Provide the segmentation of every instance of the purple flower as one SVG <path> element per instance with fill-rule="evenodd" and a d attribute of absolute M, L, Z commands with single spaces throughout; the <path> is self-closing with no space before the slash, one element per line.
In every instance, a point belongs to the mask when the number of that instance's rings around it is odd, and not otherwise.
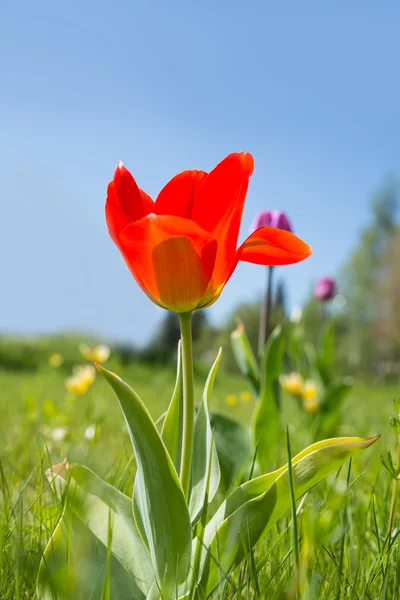
<path fill-rule="evenodd" d="M 264 210 L 257 213 L 251 228 L 251 232 L 255 231 L 261 227 L 268 226 L 292 232 L 292 228 L 288 218 L 285 213 L 276 210 L 274 211 L 268 211 Z"/>
<path fill-rule="evenodd" d="M 335 296 L 336 292 L 336 282 L 334 278 L 328 277 L 322 277 L 318 282 L 314 290 L 314 295 L 317 299 L 321 301 L 325 301 L 329 300 Z"/>

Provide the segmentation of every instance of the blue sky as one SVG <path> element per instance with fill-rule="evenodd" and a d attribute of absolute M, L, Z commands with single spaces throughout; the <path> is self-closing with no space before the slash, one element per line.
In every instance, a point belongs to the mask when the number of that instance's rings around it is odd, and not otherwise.
<path fill-rule="evenodd" d="M 24 1 L 2 4 L 0 48 L 1 74 L 0 112 L 1 132 L 0 159 L 2 223 L 0 241 L 2 281 L 0 331 L 31 333 L 69 329 L 95 331 L 108 338 L 142 343 L 148 338 L 161 314 L 137 287 L 107 233 L 104 220 L 104 192 L 119 158 L 130 168 L 141 187 L 154 196 L 172 175 L 189 168 L 210 169 L 231 151 L 249 150 L 256 163 L 244 213 L 242 237 L 246 235 L 255 212 L 263 208 L 282 209 L 289 214 L 296 232 L 314 247 L 314 256 L 302 264 L 281 269 L 280 275 L 286 279 L 291 305 L 302 303 L 317 276 L 334 274 L 356 242 L 358 232 L 369 219 L 368 199 L 388 173 L 398 173 L 400 154 L 399 2 L 342 1 L 240 2 L 233 0 L 172 1 L 54 2 Z M 238 301 L 254 299 L 263 289 L 264 269 L 242 263 L 209 314 L 215 320 L 221 320 Z"/>

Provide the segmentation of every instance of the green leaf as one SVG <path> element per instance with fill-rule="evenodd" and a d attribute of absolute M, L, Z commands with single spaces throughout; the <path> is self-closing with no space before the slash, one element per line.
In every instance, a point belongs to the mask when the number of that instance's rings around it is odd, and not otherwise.
<path fill-rule="evenodd" d="M 400 435 L 400 419 L 396 417 L 391 416 L 390 418 L 389 416 L 389 423 L 394 430 L 397 434 L 399 437 Z"/>
<path fill-rule="evenodd" d="M 189 507 L 192 523 L 196 522 L 200 515 L 207 497 L 210 504 L 218 489 L 220 481 L 220 471 L 217 452 L 213 438 L 213 434 L 210 422 L 208 407 L 215 377 L 221 357 L 222 349 L 220 349 L 214 363 L 211 368 L 206 382 L 201 404 L 197 412 L 194 431 L 194 439 Z"/>
<path fill-rule="evenodd" d="M 43 600 L 55 598 L 61 599 L 66 598 L 101 600 L 103 596 L 103 591 L 108 585 L 112 596 L 123 600 L 140 599 L 144 600 L 154 580 L 154 574 L 149 554 L 139 534 L 133 517 L 131 499 L 101 479 L 90 470 L 80 465 L 69 465 L 65 462 L 48 470 L 47 477 L 65 498 L 63 513 L 43 555 L 38 576 L 38 597 Z"/>
<path fill-rule="evenodd" d="M 233 419 L 220 413 L 212 412 L 210 416 L 211 425 L 217 450 L 221 475 L 221 484 L 225 491 L 231 489 L 245 465 L 250 458 L 251 454 L 250 437 L 248 429 Z"/>
<path fill-rule="evenodd" d="M 395 480 L 396 480 L 399 474 L 399 470 L 397 464 L 396 466 L 394 465 L 392 456 L 389 450 L 388 452 L 380 457 L 382 464 L 391 477 Z"/>
<path fill-rule="evenodd" d="M 345 398 L 350 392 L 352 388 L 351 383 L 343 382 L 343 381 L 335 385 L 328 386 L 325 392 L 323 399 L 322 410 L 325 412 L 330 412 L 333 410 L 339 410 L 342 403 Z"/>
<path fill-rule="evenodd" d="M 177 358 L 177 371 L 175 387 L 169 407 L 164 420 L 161 436 L 178 473 L 180 468 L 182 448 L 183 424 L 183 392 L 181 342 L 179 340 Z"/>
<path fill-rule="evenodd" d="M 318 354 L 315 348 L 311 342 L 306 342 L 304 345 L 304 349 L 307 360 L 309 366 L 309 370 L 312 378 L 320 382 L 323 387 L 329 386 L 332 382 L 332 375 L 330 371 L 329 367 L 326 363 L 322 354 Z"/>
<path fill-rule="evenodd" d="M 256 478 L 240 486 L 225 501 L 206 527 L 204 543 L 208 549 L 207 558 L 203 564 L 202 585 L 209 595 L 220 584 L 220 572 L 228 573 L 239 564 L 264 533 L 283 515 L 290 505 L 290 496 L 288 480 L 288 467 L 286 465 L 276 471 Z M 326 440 L 314 444 L 301 452 L 292 460 L 294 492 L 297 499 L 328 475 L 337 469 L 349 458 L 361 450 L 368 447 L 377 440 L 379 436 L 372 438 L 341 438 Z"/>
<path fill-rule="evenodd" d="M 238 366 L 243 375 L 249 380 L 258 395 L 260 391 L 260 374 L 258 365 L 245 330 L 243 323 L 239 320 L 237 327 L 231 334 L 231 344 L 233 353 Z"/>
<path fill-rule="evenodd" d="M 162 594 L 167 598 L 176 585 L 184 581 L 189 573 L 191 549 L 191 526 L 188 508 L 174 465 L 152 419 L 145 406 L 135 392 L 117 376 L 98 365 L 99 371 L 103 374 L 114 390 L 119 401 L 128 429 L 134 450 L 137 464 L 137 471 L 134 490 L 134 515 L 138 529 L 149 550 L 157 580 Z"/>
<path fill-rule="evenodd" d="M 257 458 L 262 472 L 266 471 L 276 459 L 276 450 L 280 432 L 280 386 L 279 379 L 282 369 L 284 346 L 284 339 L 282 327 L 277 327 L 272 333 L 266 345 L 263 360 L 262 378 L 261 383 L 260 400 L 256 415 L 254 427 L 254 437 L 257 448 Z"/>

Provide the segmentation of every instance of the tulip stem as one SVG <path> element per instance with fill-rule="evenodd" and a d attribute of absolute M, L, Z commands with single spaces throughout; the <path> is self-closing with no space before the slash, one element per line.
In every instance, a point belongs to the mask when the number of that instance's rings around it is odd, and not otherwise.
<path fill-rule="evenodd" d="M 183 425 L 182 448 L 180 471 L 180 479 L 185 495 L 188 499 L 191 473 L 191 466 L 193 447 L 194 419 L 194 399 L 193 376 L 192 330 L 191 323 L 192 313 L 179 313 L 182 345 L 182 361 L 183 383 Z"/>
<path fill-rule="evenodd" d="M 267 276 L 266 289 L 262 301 L 260 315 L 259 328 L 258 351 L 259 357 L 263 357 L 264 347 L 269 335 L 271 310 L 272 288 L 272 283 L 273 267 L 269 266 L 267 269 Z"/>

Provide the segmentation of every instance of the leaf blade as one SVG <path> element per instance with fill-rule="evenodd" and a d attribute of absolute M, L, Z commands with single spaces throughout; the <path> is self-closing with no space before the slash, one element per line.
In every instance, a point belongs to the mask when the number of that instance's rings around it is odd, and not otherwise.
<path fill-rule="evenodd" d="M 242 322 L 239 319 L 236 329 L 231 334 L 231 346 L 237 364 L 241 372 L 249 381 L 258 395 L 260 392 L 260 371 L 249 340 Z"/>
<path fill-rule="evenodd" d="M 202 585 L 207 589 L 207 595 L 217 587 L 219 580 L 219 568 L 228 573 L 241 562 L 249 548 L 255 545 L 260 538 L 284 513 L 290 505 L 290 498 L 288 482 L 288 469 L 287 465 L 274 472 L 256 478 L 237 488 L 220 508 L 207 526 L 204 542 L 208 549 L 208 556 L 203 565 Z M 367 448 L 377 440 L 379 436 L 372 438 L 339 438 L 335 440 L 324 440 L 305 449 L 292 460 L 294 488 L 296 500 L 317 483 L 334 471 L 350 457 L 362 449 Z M 216 566 L 219 558 L 220 565 Z"/>
<path fill-rule="evenodd" d="M 107 561 L 107 550 L 112 554 L 109 563 L 111 591 L 123 600 L 130 600 L 133 594 L 136 598 L 144 600 L 154 580 L 154 574 L 149 554 L 139 534 L 133 517 L 130 498 L 104 481 L 89 469 L 80 465 L 69 465 L 65 463 L 55 466 L 47 472 L 48 479 L 65 498 L 64 510 L 47 546 L 39 569 L 37 590 L 40 599 L 82 597 L 83 592 L 93 599 L 101 599 Z M 108 536 L 110 523 L 112 528 L 111 544 Z"/>
<path fill-rule="evenodd" d="M 173 393 L 163 424 L 161 435 L 168 452 L 172 459 L 178 473 L 179 472 L 181 461 L 183 430 L 183 391 L 181 341 L 178 342 L 177 362 L 177 371 L 175 387 Z"/>
<path fill-rule="evenodd" d="M 206 496 L 208 497 L 208 504 L 212 501 L 219 487 L 221 476 L 217 452 L 213 436 L 213 432 L 211 427 L 208 406 L 214 382 L 222 353 L 222 349 L 220 349 L 207 377 L 201 404 L 197 413 L 195 421 L 193 455 L 189 507 L 192 523 L 197 521 L 203 509 Z"/>
<path fill-rule="evenodd" d="M 279 379 L 282 369 L 284 346 L 284 339 L 282 327 L 277 327 L 272 333 L 266 345 L 263 358 L 263 367 L 261 377 L 261 381 L 260 400 L 257 411 L 254 426 L 254 437 L 257 448 L 257 458 L 262 472 L 266 471 L 276 459 L 276 449 L 279 438 L 280 430 L 280 386 Z"/>
<path fill-rule="evenodd" d="M 231 489 L 245 465 L 251 454 L 250 433 L 242 424 L 231 418 L 223 414 L 216 412 L 212 412 L 210 416 L 211 425 L 217 450 L 221 474 L 221 484 L 225 491 Z"/>
<path fill-rule="evenodd" d="M 161 592 L 167 596 L 174 587 L 185 580 L 189 572 L 191 549 L 191 526 L 188 508 L 174 464 L 147 409 L 137 394 L 116 375 L 99 366 L 99 370 L 110 384 L 116 394 L 124 416 L 135 454 L 137 465 L 134 498 L 134 514 L 137 527 L 148 548 Z"/>

